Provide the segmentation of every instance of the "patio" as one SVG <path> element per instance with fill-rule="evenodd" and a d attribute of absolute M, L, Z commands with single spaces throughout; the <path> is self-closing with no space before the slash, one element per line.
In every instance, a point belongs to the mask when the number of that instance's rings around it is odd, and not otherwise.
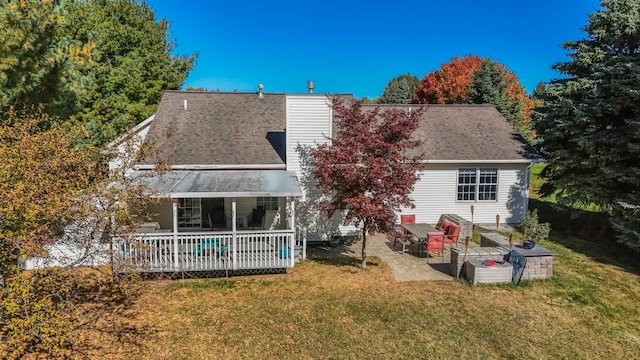
<path fill-rule="evenodd" d="M 391 267 L 394 276 L 397 281 L 451 280 L 454 278 L 450 275 L 450 253 L 448 246 L 443 258 L 438 256 L 429 259 L 429 264 L 425 257 L 417 257 L 414 253 L 410 251 L 404 254 L 401 253 L 401 247 L 398 246 L 394 249 L 392 240 L 389 240 L 385 234 L 378 234 L 367 237 L 367 255 L 379 257 Z M 341 256 L 356 257 L 360 255 L 362 245 L 360 240 L 352 244 L 342 245 L 334 248 L 324 247 L 318 247 L 309 249 L 307 253 L 309 258 L 315 258 L 337 256 Z"/>

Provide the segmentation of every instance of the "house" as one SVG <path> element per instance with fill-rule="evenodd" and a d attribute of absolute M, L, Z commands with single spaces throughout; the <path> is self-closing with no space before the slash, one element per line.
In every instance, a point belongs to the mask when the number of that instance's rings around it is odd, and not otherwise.
<path fill-rule="evenodd" d="M 152 211 L 158 214 L 153 222 L 140 227 L 134 239 L 121 243 L 122 255 L 133 262 L 136 269 L 155 272 L 186 271 L 207 271 L 282 270 L 294 266 L 296 256 L 304 256 L 305 242 L 315 236 L 324 237 L 355 230 L 342 224 L 340 218 L 328 219 L 314 209 L 314 205 L 320 199 L 308 166 L 308 148 L 328 141 L 335 130 L 335 121 L 326 96 L 312 93 L 312 88 L 305 94 L 263 93 L 261 86 L 258 93 L 186 92 L 166 91 L 155 115 L 136 127 L 136 134 L 151 145 L 153 153 L 170 164 L 170 171 L 162 175 L 144 178 L 148 186 L 164 199 Z M 468 218 L 470 204 L 476 207 L 476 222 L 493 222 L 498 213 L 502 222 L 519 222 L 527 211 L 529 161 L 526 147 L 495 107 L 480 105 L 430 105 L 422 115 L 416 136 L 424 140 L 420 153 L 425 153 L 423 168 L 413 193 L 416 208 L 403 210 L 415 214 L 418 222 L 436 223 L 441 213 L 455 213 Z M 155 159 L 142 158 L 130 176 L 142 176 L 156 165 Z M 421 105 L 402 105 L 406 111 Z M 118 166 L 116 159 L 110 167 Z"/>

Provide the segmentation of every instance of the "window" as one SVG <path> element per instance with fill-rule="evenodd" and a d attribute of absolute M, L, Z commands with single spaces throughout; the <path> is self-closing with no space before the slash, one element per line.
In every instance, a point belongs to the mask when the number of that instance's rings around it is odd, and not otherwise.
<path fill-rule="evenodd" d="M 497 198 L 497 184 L 498 182 L 497 169 L 479 169 L 478 201 L 491 200 L 495 201 Z"/>
<path fill-rule="evenodd" d="M 257 206 L 264 206 L 265 211 L 266 210 L 278 210 L 279 206 L 279 202 L 277 197 L 258 197 L 257 200 Z"/>
<path fill-rule="evenodd" d="M 461 168 L 458 172 L 457 201 L 497 201 L 498 168 L 482 168 L 478 169 L 472 168 Z"/>
<path fill-rule="evenodd" d="M 179 198 L 178 219 L 178 226 L 182 228 L 202 228 L 201 213 L 201 198 Z"/>
<path fill-rule="evenodd" d="M 458 191 L 457 199 L 464 201 L 473 201 L 477 198 L 475 198 L 476 189 L 475 191 L 476 181 L 476 169 L 460 169 L 458 173 Z"/>

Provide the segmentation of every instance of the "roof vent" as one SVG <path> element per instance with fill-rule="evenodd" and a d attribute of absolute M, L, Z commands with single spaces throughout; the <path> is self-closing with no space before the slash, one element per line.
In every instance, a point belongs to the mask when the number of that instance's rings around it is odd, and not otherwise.
<path fill-rule="evenodd" d="M 313 94 L 314 88 L 314 82 L 313 80 L 309 80 L 307 83 L 308 92 L 309 94 Z"/>
<path fill-rule="evenodd" d="M 183 106 L 184 110 L 187 110 L 187 99 L 184 99 L 184 103 Z"/>
<path fill-rule="evenodd" d="M 258 84 L 258 98 L 260 99 L 264 98 L 263 88 L 264 88 L 263 84 Z"/>

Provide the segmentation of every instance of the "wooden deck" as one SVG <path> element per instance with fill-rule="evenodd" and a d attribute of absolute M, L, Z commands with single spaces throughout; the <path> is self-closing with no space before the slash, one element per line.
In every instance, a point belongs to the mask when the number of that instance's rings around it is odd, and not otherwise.
<path fill-rule="evenodd" d="M 274 231 L 212 232 L 177 233 L 154 233 L 134 234 L 131 239 L 120 241 L 117 248 L 120 269 L 124 272 L 165 272 L 202 271 L 287 268 L 294 266 L 294 260 L 295 239 L 294 232 L 290 230 Z"/>

